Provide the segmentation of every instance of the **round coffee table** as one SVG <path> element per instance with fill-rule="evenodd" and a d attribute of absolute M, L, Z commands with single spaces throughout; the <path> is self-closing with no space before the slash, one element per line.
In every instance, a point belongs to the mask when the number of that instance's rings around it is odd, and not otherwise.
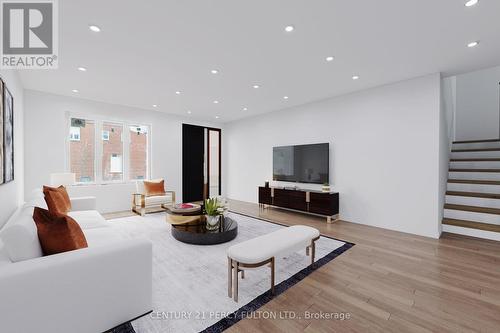
<path fill-rule="evenodd" d="M 237 235 L 238 227 L 237 222 L 229 217 L 221 217 L 221 221 L 219 223 L 219 227 L 215 230 L 207 230 L 206 225 L 206 219 L 204 215 L 199 215 L 195 221 L 193 221 L 181 224 L 171 224 L 171 233 L 174 238 L 185 243 L 201 245 L 213 245 L 228 242 L 234 239 Z"/>

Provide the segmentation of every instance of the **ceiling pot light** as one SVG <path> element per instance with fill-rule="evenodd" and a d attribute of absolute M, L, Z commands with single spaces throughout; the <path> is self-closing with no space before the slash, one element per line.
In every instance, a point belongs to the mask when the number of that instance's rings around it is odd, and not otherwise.
<path fill-rule="evenodd" d="M 285 31 L 287 32 L 291 32 L 295 29 L 293 25 L 289 25 L 285 27 Z"/>
<path fill-rule="evenodd" d="M 213 103 L 215 104 L 219 104 L 219 101 L 218 100 L 214 100 Z"/>
<path fill-rule="evenodd" d="M 181 93 L 181 91 L 176 91 L 175 94 L 180 95 Z"/>
<path fill-rule="evenodd" d="M 245 107 L 244 106 L 243 111 L 247 111 L 248 109 L 249 108 Z"/>
<path fill-rule="evenodd" d="M 283 99 L 286 100 L 290 97 L 287 96 L 284 96 Z"/>
<path fill-rule="evenodd" d="M 358 80 L 360 77 L 356 75 L 355 75 L 353 76 L 352 77 L 353 80 Z"/>
<path fill-rule="evenodd" d="M 329 62 L 333 61 L 334 59 L 334 57 L 332 56 L 328 56 L 327 58 L 326 56 L 326 61 Z"/>
<path fill-rule="evenodd" d="M 186 112 L 189 114 L 193 113 L 189 110 Z"/>
<path fill-rule="evenodd" d="M 476 47 L 479 43 L 479 41 L 474 41 L 469 43 L 468 42 L 467 47 L 471 48 Z"/>
<path fill-rule="evenodd" d="M 94 32 L 100 32 L 101 30 L 98 26 L 94 25 L 89 25 L 89 29 Z"/>
<path fill-rule="evenodd" d="M 256 89 L 260 88 L 260 85 L 256 85 L 258 84 L 252 86 L 254 87 L 252 88 Z"/>
<path fill-rule="evenodd" d="M 80 91 L 76 89 L 72 89 L 73 94 L 74 93 L 78 93 Z"/>
<path fill-rule="evenodd" d="M 465 6 L 467 7 L 471 7 L 477 4 L 478 4 L 479 0 L 469 0 L 465 2 Z"/>
<path fill-rule="evenodd" d="M 220 71 L 216 69 L 212 69 L 211 72 L 213 74 L 218 74 L 219 72 Z"/>
<path fill-rule="evenodd" d="M 217 119 L 219 119 L 219 116 L 217 115 L 214 117 Z"/>
<path fill-rule="evenodd" d="M 87 68 L 83 67 L 78 67 L 77 69 L 80 71 L 84 72 L 87 71 Z"/>
<path fill-rule="evenodd" d="M 157 108 L 159 106 L 157 104 L 153 104 L 152 107 Z"/>

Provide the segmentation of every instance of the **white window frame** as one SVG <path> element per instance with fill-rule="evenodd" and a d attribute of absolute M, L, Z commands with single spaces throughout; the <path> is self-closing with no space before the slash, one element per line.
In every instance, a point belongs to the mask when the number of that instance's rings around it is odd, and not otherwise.
<path fill-rule="evenodd" d="M 131 183 L 139 179 L 131 179 L 129 171 L 130 165 L 130 127 L 147 127 L 148 131 L 147 134 L 146 175 L 146 179 L 150 179 L 152 172 L 151 168 L 152 150 L 152 125 L 148 124 L 135 122 L 84 115 L 66 112 L 68 132 L 70 130 L 72 118 L 84 119 L 89 121 L 93 121 L 95 125 L 94 160 L 94 182 L 76 182 L 76 185 L 94 185 L 124 183 Z M 104 140 L 102 135 L 104 123 L 111 123 L 123 126 L 122 137 L 122 143 L 123 147 L 122 154 L 122 162 L 123 180 L 103 181 L 102 159 L 103 153 L 103 144 Z M 70 142 L 71 143 L 69 134 L 66 137 L 66 153 L 65 162 L 67 172 L 70 172 L 71 160 Z"/>

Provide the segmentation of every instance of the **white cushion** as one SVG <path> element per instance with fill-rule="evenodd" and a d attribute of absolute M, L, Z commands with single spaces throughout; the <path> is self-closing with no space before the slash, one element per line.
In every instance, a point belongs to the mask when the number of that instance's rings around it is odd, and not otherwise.
<path fill-rule="evenodd" d="M 44 209 L 48 209 L 42 190 L 38 190 L 33 190 L 29 196 L 23 207 L 32 207 L 30 208 L 39 207 Z"/>
<path fill-rule="evenodd" d="M 145 205 L 148 206 L 152 206 L 164 204 L 169 203 L 171 203 L 171 196 L 169 195 L 164 195 L 162 196 L 153 196 L 145 197 Z"/>
<path fill-rule="evenodd" d="M 311 227 L 301 225 L 297 225 L 278 230 L 274 232 L 251 239 L 232 246 L 227 251 L 227 256 L 241 263 L 254 264 L 262 262 L 271 258 L 289 254 L 304 248 L 310 245 L 312 240 L 320 236 L 319 230 Z"/>
<path fill-rule="evenodd" d="M 68 212 L 68 216 L 72 217 L 80 226 L 83 229 L 100 228 L 105 227 L 109 227 L 109 225 L 99 212 L 92 210 L 87 210 L 85 211 L 74 211 Z"/>
<path fill-rule="evenodd" d="M 43 255 L 38 238 L 37 229 L 34 221 L 32 217 L 32 209 L 24 209 L 19 215 L 17 220 L 0 233 L 0 237 L 4 245 L 5 250 L 12 262 L 16 262 L 40 257 Z"/>
<path fill-rule="evenodd" d="M 107 228 L 95 228 L 87 229 L 83 230 L 88 246 L 91 247 L 107 245 L 117 242 L 122 241 L 125 237 L 120 234 L 116 228 L 111 227 Z"/>
<path fill-rule="evenodd" d="M 13 263 L 12 262 L 9 257 L 4 245 L 3 244 L 1 240 L 0 241 L 0 268 L 1 270 L 1 266 L 9 264 Z"/>

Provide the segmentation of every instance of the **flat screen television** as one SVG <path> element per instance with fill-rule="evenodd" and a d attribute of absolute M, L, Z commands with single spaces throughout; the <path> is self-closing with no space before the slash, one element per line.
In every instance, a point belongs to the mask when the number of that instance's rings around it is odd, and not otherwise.
<path fill-rule="evenodd" d="M 329 143 L 314 144 L 287 146 L 273 147 L 273 180 L 278 181 L 321 184 L 329 183 Z"/>

